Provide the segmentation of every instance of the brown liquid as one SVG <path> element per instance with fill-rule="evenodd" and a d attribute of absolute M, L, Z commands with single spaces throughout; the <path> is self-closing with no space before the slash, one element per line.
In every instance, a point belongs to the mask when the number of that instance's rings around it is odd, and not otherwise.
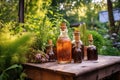
<path fill-rule="evenodd" d="M 81 63 L 82 61 L 82 52 L 81 48 L 79 48 L 76 47 L 72 49 L 74 50 L 72 55 L 73 57 L 74 63 Z"/>
<path fill-rule="evenodd" d="M 81 48 L 81 56 L 83 60 L 84 58 L 84 45 L 79 45 L 81 46 L 80 50 Z M 75 44 L 72 44 L 72 59 L 73 57 L 74 50 L 75 48 Z"/>
<path fill-rule="evenodd" d="M 59 38 L 57 41 L 57 57 L 58 63 L 67 63 L 71 62 L 71 47 L 72 47 L 70 39 L 66 38 L 62 37 L 64 38 Z"/>
<path fill-rule="evenodd" d="M 81 45 L 82 49 L 81 47 L 82 53 L 81 52 L 82 55 L 82 59 L 84 59 L 84 45 Z"/>
<path fill-rule="evenodd" d="M 97 50 L 95 47 L 88 47 L 87 50 L 87 56 L 88 60 L 97 60 L 98 59 L 98 55 Z"/>
<path fill-rule="evenodd" d="M 54 54 L 53 50 L 49 49 L 48 51 L 47 49 L 47 53 L 49 57 L 49 61 L 52 62 L 56 60 L 55 58 L 55 54 Z"/>
<path fill-rule="evenodd" d="M 55 60 L 57 60 L 57 49 L 55 45 L 53 48 L 53 51 L 55 55 Z"/>

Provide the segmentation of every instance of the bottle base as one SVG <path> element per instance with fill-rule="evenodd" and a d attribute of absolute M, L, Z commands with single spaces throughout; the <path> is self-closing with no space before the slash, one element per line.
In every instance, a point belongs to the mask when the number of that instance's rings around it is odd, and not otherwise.
<path fill-rule="evenodd" d="M 58 61 L 59 64 L 62 64 L 71 63 L 71 61 Z"/>

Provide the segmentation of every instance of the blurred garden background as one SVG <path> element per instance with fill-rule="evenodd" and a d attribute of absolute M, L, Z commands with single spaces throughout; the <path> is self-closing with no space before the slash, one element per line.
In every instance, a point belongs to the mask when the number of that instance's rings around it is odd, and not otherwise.
<path fill-rule="evenodd" d="M 24 80 L 26 76 L 23 71 L 21 64 L 27 62 L 31 61 L 34 62 L 33 58 L 34 54 L 39 53 L 44 54 L 45 49 L 48 41 L 50 39 L 52 40 L 54 45 L 56 45 L 56 41 L 60 33 L 59 28 L 61 21 L 65 21 L 67 24 L 69 36 L 73 41 L 73 30 L 77 28 L 78 29 L 80 30 L 81 40 L 82 40 L 84 45 L 87 46 L 88 44 L 87 34 L 93 34 L 94 41 L 94 45 L 96 45 L 97 46 L 99 55 L 103 55 L 120 56 L 120 4 L 120 0 L 0 0 L 0 80 Z M 106 19 L 106 15 L 101 15 L 102 13 L 103 12 L 107 12 L 107 18 L 106 22 L 100 20 L 100 17 L 103 16 L 105 20 Z M 115 20 L 113 10 L 118 10 L 118 15 L 115 17 L 118 17 L 118 20 Z"/>

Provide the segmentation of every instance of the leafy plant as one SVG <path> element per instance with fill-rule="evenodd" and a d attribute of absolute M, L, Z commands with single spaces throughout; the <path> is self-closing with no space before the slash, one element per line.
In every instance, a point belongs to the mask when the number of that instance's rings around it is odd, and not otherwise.
<path fill-rule="evenodd" d="M 84 45 L 87 45 L 88 42 L 87 37 L 87 27 L 85 23 L 81 24 L 79 27 L 80 31 L 80 35 L 81 39 L 82 40 Z"/>
<path fill-rule="evenodd" d="M 39 50 L 37 49 L 44 51 L 45 48 L 48 40 L 51 39 L 52 39 L 52 40 L 54 44 L 55 45 L 56 45 L 56 41 L 58 37 L 59 33 L 60 23 L 63 19 L 64 18 L 56 18 L 58 19 L 48 18 L 46 15 L 44 18 L 36 17 L 33 16 L 28 18 L 29 20 L 24 24 L 24 28 L 28 31 L 33 32 L 36 34 L 35 37 L 35 42 L 33 46 L 34 49 Z M 33 22 L 35 23 L 30 23 Z M 51 21 L 52 19 L 52 23 Z"/>
<path fill-rule="evenodd" d="M 18 2 L 20 1 L 14 0 L 10 1 L 0 1 L 0 7 L 1 5 L 0 14 L 0 19 L 4 21 L 4 22 L 17 21 L 16 19 L 18 16 Z M 13 15 L 13 13 L 14 13 L 14 14 Z"/>
<path fill-rule="evenodd" d="M 112 41 L 111 40 L 105 39 L 104 47 L 103 45 L 102 48 L 100 50 L 100 54 L 105 55 L 118 56 L 120 56 L 120 50 L 114 47 L 113 48 Z"/>
<path fill-rule="evenodd" d="M 120 52 L 117 48 L 110 46 L 103 46 L 100 51 L 101 54 L 104 55 L 119 56 L 120 56 Z"/>
<path fill-rule="evenodd" d="M 24 35 L 18 38 L 13 41 L 8 41 L 8 42 L 4 40 L 4 42 L 2 39 L 0 46 L 1 46 L 0 51 L 1 51 L 0 55 L 1 59 L 0 57 L 0 62 L 3 62 L 3 64 L 0 64 L 2 68 L 3 65 L 3 67 L 7 67 L 11 65 L 10 64 L 16 63 L 20 63 L 25 62 L 26 58 L 25 59 L 25 54 L 27 51 L 31 43 L 31 39 L 32 40 L 30 37 L 32 36 L 29 34 L 25 34 L 27 35 Z"/>
<path fill-rule="evenodd" d="M 12 26 L 8 23 L 9 24 L 5 24 L 1 23 L 0 26 L 4 26 L 1 28 L 0 29 L 0 74 L 2 78 L 8 78 L 11 80 L 16 80 L 13 78 L 18 76 L 18 74 L 14 74 L 18 72 L 19 74 L 19 69 L 15 69 L 17 68 L 21 68 L 18 66 L 16 65 L 22 63 L 26 62 L 26 56 L 25 58 L 26 53 L 29 49 L 29 46 L 30 48 L 34 40 L 33 34 L 25 32 L 20 35 L 21 34 L 11 35 L 11 31 L 10 33 L 9 28 Z M 11 78 L 11 75 L 15 75 L 13 76 Z M 15 63 L 15 67 L 14 65 Z M 6 79 L 2 79 L 4 80 Z M 10 67 L 11 66 L 13 67 Z"/>
<path fill-rule="evenodd" d="M 15 80 L 19 79 L 20 80 L 25 80 L 23 79 L 27 76 L 25 75 L 24 75 L 22 66 L 17 64 L 15 64 L 11 66 L 2 71 L 0 75 L 0 80 Z M 11 76 L 12 76 L 12 77 L 11 78 Z"/>

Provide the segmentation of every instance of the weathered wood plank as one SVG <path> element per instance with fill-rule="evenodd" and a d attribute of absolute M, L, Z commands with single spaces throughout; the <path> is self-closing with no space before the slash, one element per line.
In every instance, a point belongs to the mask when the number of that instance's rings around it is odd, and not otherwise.
<path fill-rule="evenodd" d="M 60 74 L 56 74 L 55 72 L 51 72 L 49 71 L 43 70 L 36 68 L 32 67 L 34 68 L 30 67 L 26 67 L 27 69 L 26 68 L 24 72 L 27 74 L 27 77 L 33 80 L 73 80 L 73 77 L 71 76 L 67 76 Z"/>
<path fill-rule="evenodd" d="M 27 70 L 26 68 L 24 72 L 27 74 L 27 78 L 29 78 L 33 80 L 41 80 L 41 76 L 42 76 L 40 71 L 38 69 L 34 69 L 28 68 Z"/>
<path fill-rule="evenodd" d="M 96 80 L 101 79 L 112 74 L 120 71 L 120 57 L 116 56 L 99 56 L 98 60 L 96 61 L 84 61 L 81 63 L 77 63 L 63 64 L 59 64 L 56 62 L 43 63 L 43 64 L 27 63 L 23 64 L 25 69 L 28 69 L 28 67 L 32 67 L 34 70 L 34 68 L 40 71 L 41 72 L 36 71 L 36 74 L 39 75 L 39 79 L 41 75 L 45 77 L 45 75 L 50 77 L 51 79 L 52 80 L 52 79 L 56 80 L 54 79 L 59 80 L 72 80 L 74 77 L 74 80 Z M 27 76 L 31 76 L 30 73 L 28 73 L 29 75 Z M 46 77 L 44 80 L 47 80 Z M 86 77 L 87 75 L 87 79 Z M 40 79 L 42 80 L 44 79 Z"/>

